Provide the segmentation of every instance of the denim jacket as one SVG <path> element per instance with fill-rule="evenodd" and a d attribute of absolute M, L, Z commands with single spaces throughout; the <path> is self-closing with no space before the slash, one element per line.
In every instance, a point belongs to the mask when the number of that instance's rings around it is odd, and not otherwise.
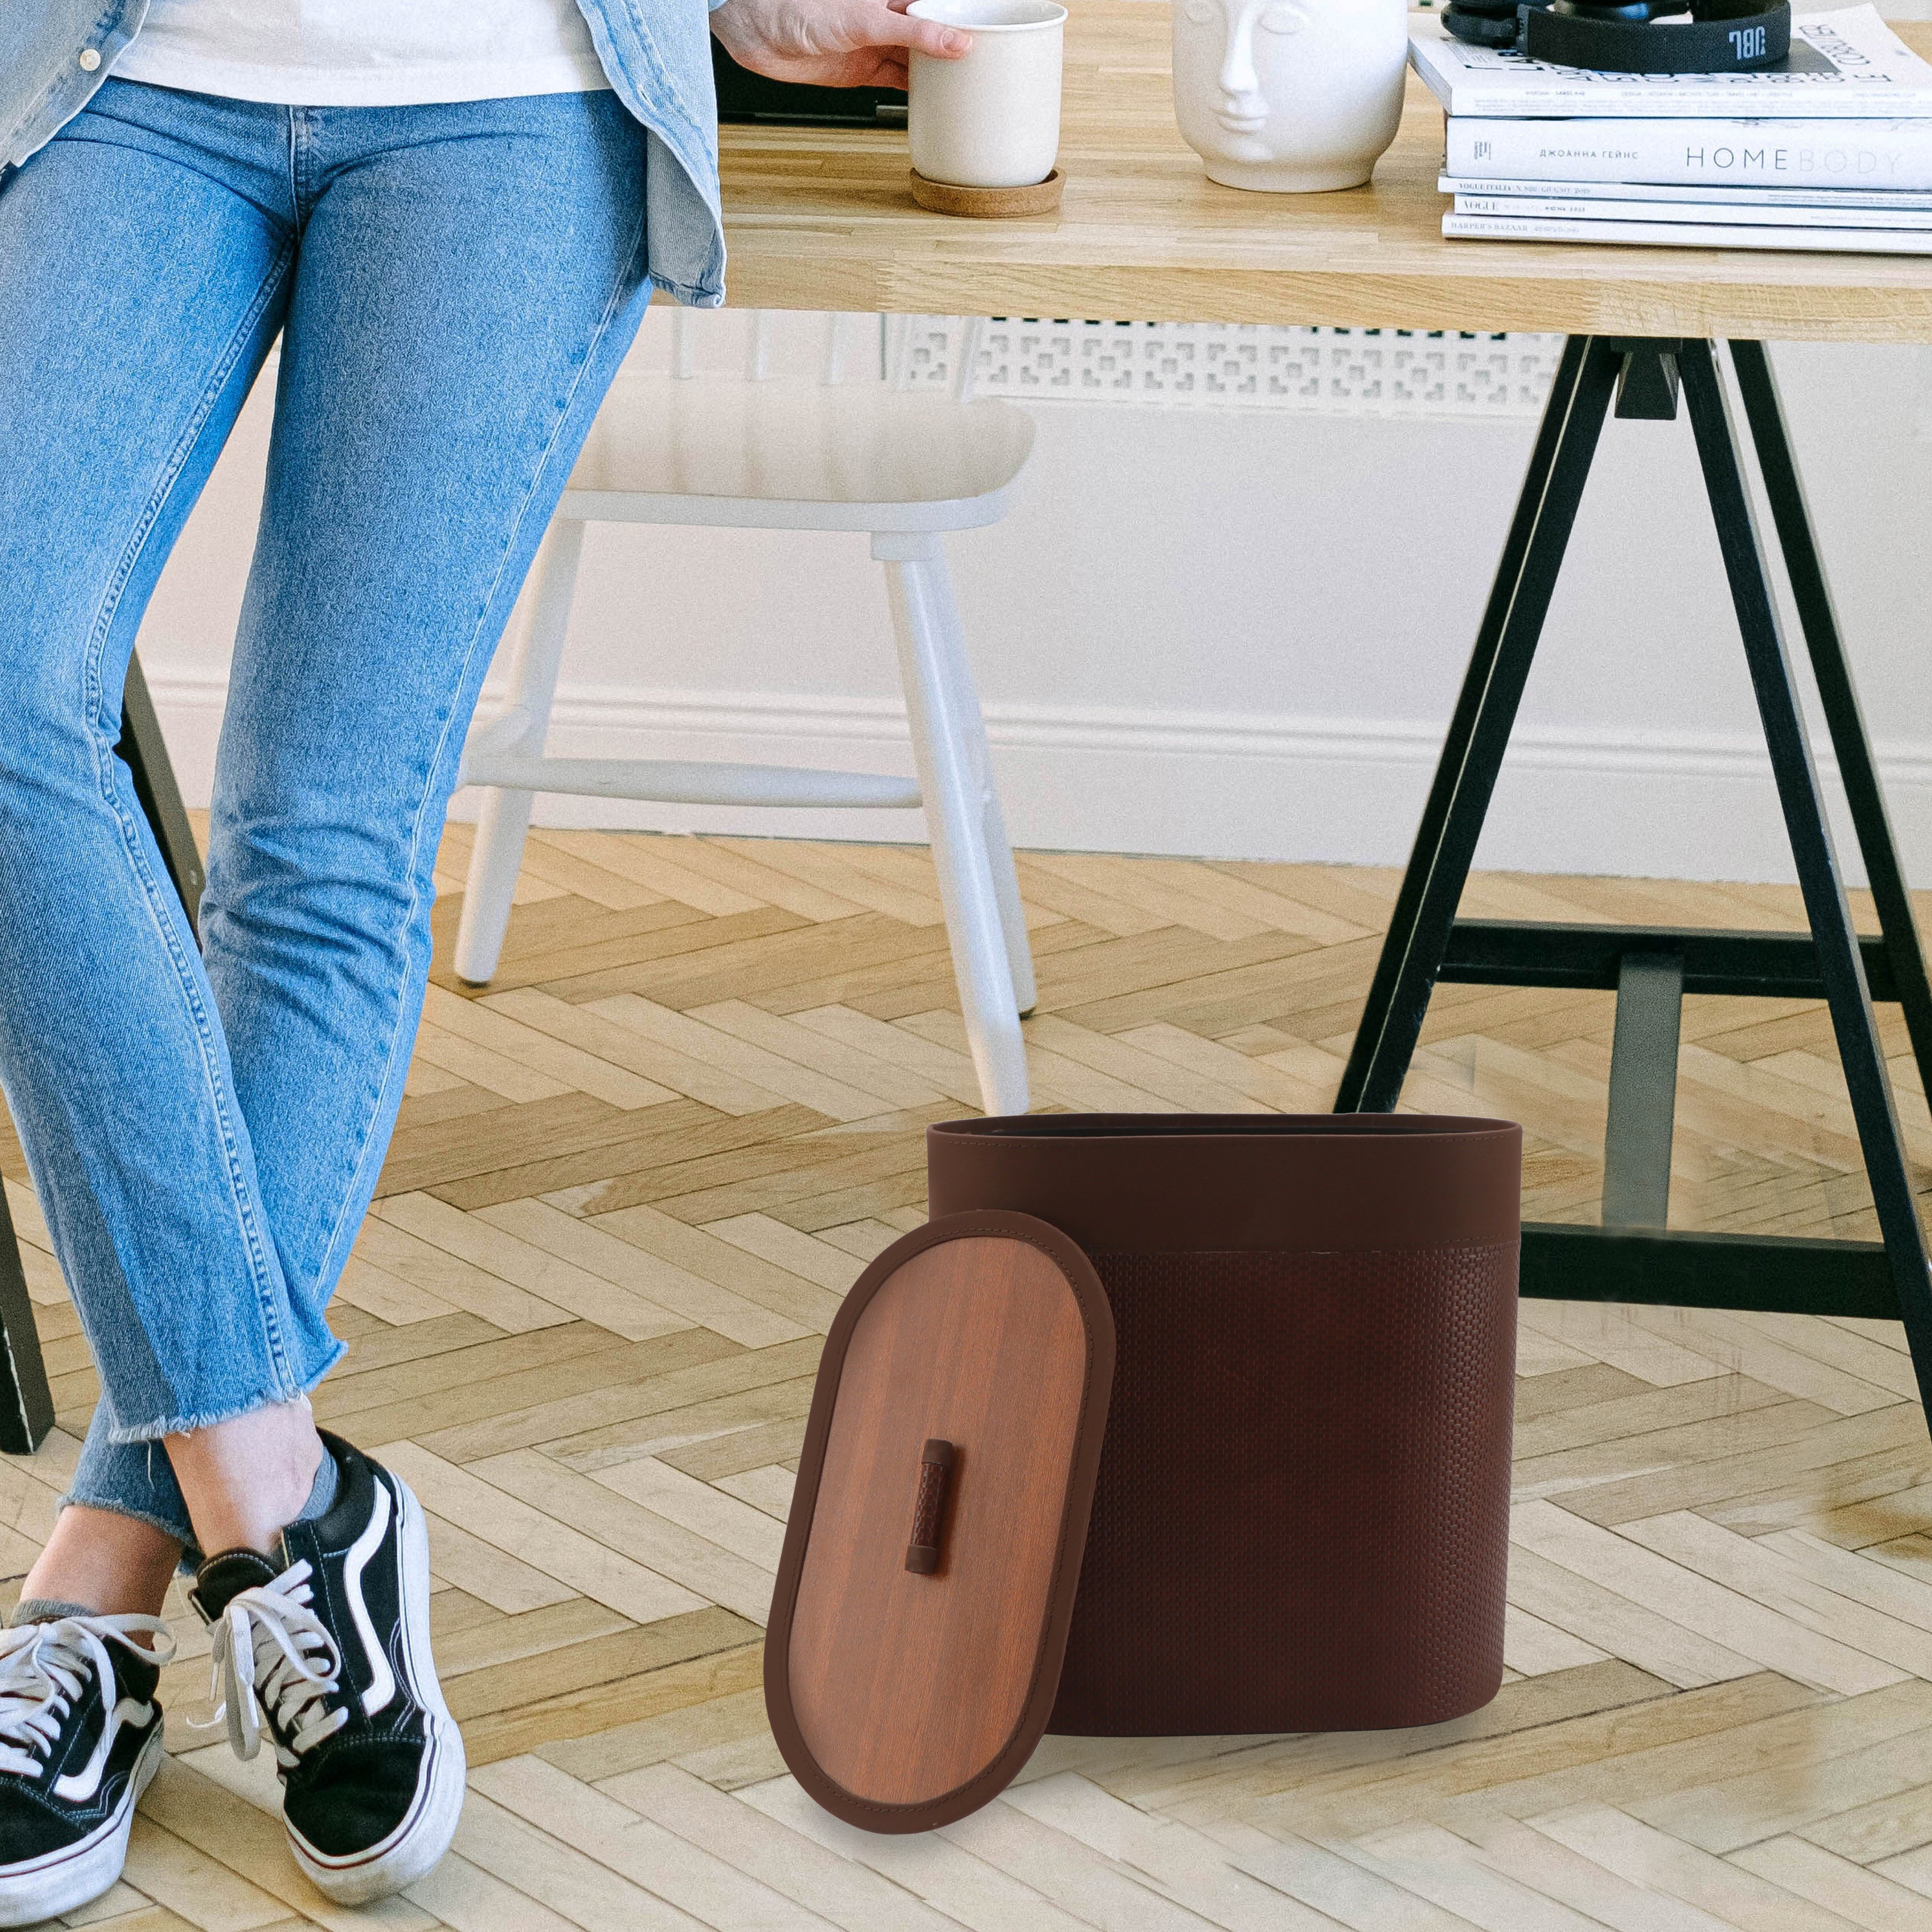
<path fill-rule="evenodd" d="M 648 172 L 647 248 L 652 280 L 684 302 L 709 308 L 722 302 L 724 255 L 716 154 L 716 112 L 704 0 L 579 0 L 599 57 L 616 93 L 650 132 L 652 164 Z M 141 28 L 148 0 L 0 0 L 0 181 L 81 110 Z"/>

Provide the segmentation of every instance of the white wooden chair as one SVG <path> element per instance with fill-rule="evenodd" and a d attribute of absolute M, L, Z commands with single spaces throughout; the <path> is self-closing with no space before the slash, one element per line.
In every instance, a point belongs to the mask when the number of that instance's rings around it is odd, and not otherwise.
<path fill-rule="evenodd" d="M 454 970 L 466 982 L 486 983 L 496 969 L 535 794 L 545 792 L 686 803 L 781 807 L 925 807 L 967 1034 L 987 1112 L 1024 1113 L 1028 1096 L 1019 1018 L 1035 1004 L 1034 975 L 1011 852 L 991 772 L 986 733 L 941 542 L 943 532 L 992 524 L 1004 514 L 1033 443 L 1033 423 L 1021 409 L 969 398 L 978 333 L 969 333 L 950 394 L 844 382 L 841 318 L 828 317 L 824 364 L 818 382 L 770 376 L 769 318 L 754 318 L 745 380 L 694 373 L 688 321 L 677 311 L 670 373 L 623 374 L 612 388 L 562 497 L 536 567 L 532 621 L 513 664 L 508 711 L 473 730 L 466 746 L 461 782 L 485 788 L 458 938 Z M 586 525 L 595 521 L 866 533 L 885 569 L 916 778 L 728 764 L 546 757 L 546 739 Z"/>

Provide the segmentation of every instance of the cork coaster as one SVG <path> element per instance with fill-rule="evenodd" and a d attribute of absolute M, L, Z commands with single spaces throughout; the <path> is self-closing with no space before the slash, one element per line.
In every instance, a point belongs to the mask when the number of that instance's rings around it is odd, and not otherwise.
<path fill-rule="evenodd" d="M 1006 218 L 1037 215 L 1057 211 L 1060 206 L 1064 185 L 1064 175 L 1057 167 L 1044 181 L 1029 185 L 1005 188 L 981 188 L 955 185 L 930 181 L 914 169 L 911 172 L 911 194 L 916 205 L 929 211 L 950 215 L 988 218 Z"/>

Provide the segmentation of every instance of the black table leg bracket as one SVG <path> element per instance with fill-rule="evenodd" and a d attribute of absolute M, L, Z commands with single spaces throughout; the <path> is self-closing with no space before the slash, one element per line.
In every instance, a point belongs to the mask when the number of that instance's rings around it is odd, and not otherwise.
<path fill-rule="evenodd" d="M 1614 411 L 1619 418 L 1670 422 L 1677 417 L 1680 389 L 1676 342 L 1665 342 L 1641 345 L 1624 351 Z"/>

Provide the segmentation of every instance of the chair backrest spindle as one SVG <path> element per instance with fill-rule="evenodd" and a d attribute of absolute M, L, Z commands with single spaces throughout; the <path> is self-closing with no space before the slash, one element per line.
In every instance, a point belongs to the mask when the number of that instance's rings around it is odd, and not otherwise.
<path fill-rule="evenodd" d="M 954 371 L 951 386 L 952 400 L 962 404 L 970 400 L 976 377 L 978 362 L 986 332 L 986 319 L 970 316 L 964 319 L 957 369 Z"/>
<path fill-rule="evenodd" d="M 688 310 L 680 304 L 673 310 L 673 376 L 680 380 L 692 379 L 695 374 L 694 350 Z"/>

